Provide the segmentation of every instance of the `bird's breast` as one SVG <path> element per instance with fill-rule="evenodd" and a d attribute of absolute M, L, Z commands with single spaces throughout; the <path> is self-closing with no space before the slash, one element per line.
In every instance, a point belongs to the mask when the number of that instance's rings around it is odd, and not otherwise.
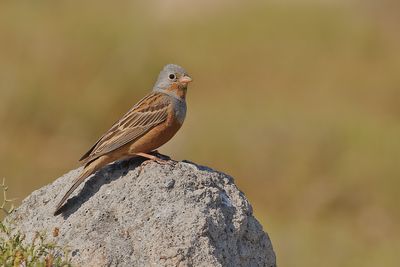
<path fill-rule="evenodd" d="M 174 116 L 177 121 L 180 125 L 182 125 L 185 119 L 186 115 L 186 111 L 187 107 L 186 108 L 186 103 L 187 102 L 174 99 L 173 106 L 173 108 Z"/>
<path fill-rule="evenodd" d="M 170 106 L 167 119 L 152 129 L 140 138 L 129 144 L 129 151 L 131 155 L 138 152 L 148 152 L 158 148 L 170 140 L 176 133 L 180 128 L 185 118 L 186 114 L 186 103 L 182 101 L 176 100 L 174 99 Z"/>

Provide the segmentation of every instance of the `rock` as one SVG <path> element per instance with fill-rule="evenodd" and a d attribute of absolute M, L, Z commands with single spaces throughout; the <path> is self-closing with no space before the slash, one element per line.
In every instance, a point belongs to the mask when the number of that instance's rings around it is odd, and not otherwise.
<path fill-rule="evenodd" d="M 37 231 L 46 231 L 49 239 L 53 239 L 60 245 L 69 249 L 73 264 L 80 266 L 275 266 L 275 256 L 269 238 L 252 214 L 252 208 L 243 193 L 238 190 L 230 176 L 189 162 L 178 162 L 172 166 L 152 162 L 139 167 L 141 161 L 134 159 L 114 163 L 104 168 L 79 187 L 64 207 L 61 215 L 53 217 L 54 207 L 80 172 L 80 168 L 69 172 L 52 183 L 34 192 L 26 198 L 18 209 L 6 219 L 6 223 L 12 221 L 17 230 L 26 234 L 27 240 L 31 240 Z M 59 232 L 57 238 L 50 235 L 57 227 Z"/>

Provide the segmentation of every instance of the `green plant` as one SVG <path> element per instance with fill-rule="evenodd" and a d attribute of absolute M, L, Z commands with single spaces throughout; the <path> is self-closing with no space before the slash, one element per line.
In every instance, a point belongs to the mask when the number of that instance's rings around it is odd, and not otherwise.
<path fill-rule="evenodd" d="M 4 223 L 0 221 L 0 267 L 13 266 L 17 267 L 24 266 L 40 267 L 43 266 L 47 267 L 68 266 L 72 266 L 68 257 L 68 252 L 63 248 L 52 242 L 47 241 L 45 233 L 36 232 L 34 238 L 30 243 L 26 241 L 25 235 L 13 229 L 12 226 L 8 226 Z M 2 184 L 0 184 L 0 188 L 3 192 L 3 198 L 2 203 L 0 206 L 1 210 L 8 215 L 12 213 L 14 209 L 13 200 L 7 198 L 7 192 L 8 188 L 5 184 L 4 178 Z M 54 236 L 57 236 L 57 233 L 53 233 Z"/>
<path fill-rule="evenodd" d="M 37 232 L 32 242 L 31 243 L 25 242 L 25 235 L 18 233 L 13 233 L 13 231 L 2 223 L 0 223 L 0 265 L 3 266 L 71 266 L 70 260 L 67 255 L 69 254 L 62 248 L 54 243 L 46 241 L 46 234 Z"/>
<path fill-rule="evenodd" d="M 5 179 L 4 177 L 1 185 L 0 183 L 0 187 L 3 192 L 3 198 L 2 203 L 0 206 L 0 208 L 6 215 L 12 213 L 15 207 L 14 206 L 12 203 L 16 199 L 8 199 L 7 196 L 8 186 L 5 185 Z"/>

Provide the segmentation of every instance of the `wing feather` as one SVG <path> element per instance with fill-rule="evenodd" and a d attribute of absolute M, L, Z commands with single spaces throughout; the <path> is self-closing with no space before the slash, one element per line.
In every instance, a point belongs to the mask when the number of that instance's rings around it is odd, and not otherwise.
<path fill-rule="evenodd" d="M 141 100 L 118 121 L 96 142 L 88 152 L 84 154 L 80 160 L 84 163 L 89 162 L 105 154 L 117 149 L 126 144 L 139 138 L 153 128 L 166 120 L 168 115 L 168 109 L 170 105 L 170 101 L 167 95 L 155 92 L 153 92 Z"/>

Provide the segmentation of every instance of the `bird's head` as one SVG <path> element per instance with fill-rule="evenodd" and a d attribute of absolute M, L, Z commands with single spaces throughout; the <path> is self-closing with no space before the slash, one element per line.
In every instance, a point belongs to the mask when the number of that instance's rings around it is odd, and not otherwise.
<path fill-rule="evenodd" d="M 192 79 L 183 68 L 177 65 L 173 64 L 167 64 L 160 73 L 156 82 L 153 88 L 153 91 L 168 91 L 178 93 L 178 91 L 185 91 L 186 93 L 187 86 L 192 80 Z"/>

